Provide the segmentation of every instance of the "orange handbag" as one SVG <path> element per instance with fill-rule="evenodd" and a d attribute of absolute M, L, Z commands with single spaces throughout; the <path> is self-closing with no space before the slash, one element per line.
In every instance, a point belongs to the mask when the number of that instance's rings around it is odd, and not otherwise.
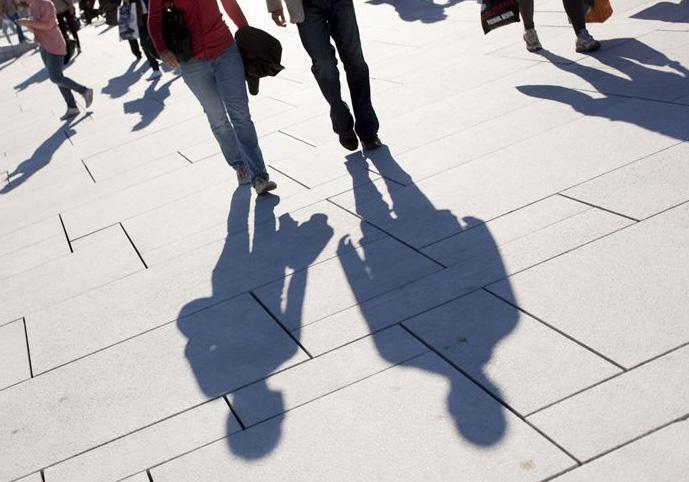
<path fill-rule="evenodd" d="M 585 18 L 587 23 L 600 23 L 604 22 L 612 15 L 613 11 L 612 7 L 609 0 L 594 0 L 592 6 L 588 10 Z"/>

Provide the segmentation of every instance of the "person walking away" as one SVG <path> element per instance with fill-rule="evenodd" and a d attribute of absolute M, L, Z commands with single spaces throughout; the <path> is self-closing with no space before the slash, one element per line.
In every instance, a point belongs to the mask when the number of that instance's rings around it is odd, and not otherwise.
<path fill-rule="evenodd" d="M 212 131 L 228 163 L 235 169 L 239 184 L 252 183 L 257 193 L 261 194 L 275 189 L 278 185 L 269 179 L 253 122 L 250 115 L 243 63 L 237 46 L 229 29 L 223 20 L 216 0 L 175 0 L 174 5 L 180 11 L 190 36 L 193 55 L 189 61 L 179 62 L 166 44 L 162 32 L 163 0 L 149 0 L 148 30 L 162 61 L 174 68 L 180 68 L 183 80 L 203 107 Z M 249 24 L 236 0 L 221 0 L 224 10 L 239 29 Z"/>
<path fill-rule="evenodd" d="M 160 66 L 155 53 L 153 44 L 148 33 L 148 0 L 131 0 L 130 3 L 135 4 L 136 16 L 139 35 L 139 39 L 129 39 L 129 44 L 131 49 L 138 61 L 142 58 L 141 50 L 142 50 L 152 70 L 151 74 L 147 80 L 155 80 L 161 78 Z M 138 47 L 140 42 L 141 48 Z"/>
<path fill-rule="evenodd" d="M 31 0 L 29 6 L 31 18 L 18 20 L 20 24 L 30 29 L 34 34 L 35 40 L 40 46 L 40 55 L 48 72 L 50 81 L 57 85 L 67 105 L 67 112 L 59 119 L 67 121 L 80 113 L 73 95 L 72 90 L 83 96 L 86 108 L 91 106 L 93 99 L 93 89 L 84 86 L 63 75 L 63 67 L 64 57 L 67 53 L 65 41 L 58 27 L 55 8 L 51 0 Z"/>
<path fill-rule="evenodd" d="M 19 43 L 23 43 L 27 41 L 23 31 L 19 22 L 19 14 L 17 6 L 14 0 L 0 0 L 3 6 L 5 14 L 11 21 L 14 25 L 16 30 Z"/>
<path fill-rule="evenodd" d="M 371 92 L 368 66 L 364 58 L 355 12 L 352 0 L 286 0 L 291 23 L 296 23 L 302 44 L 312 61 L 312 72 L 323 95 L 330 106 L 330 115 L 334 132 L 338 135 L 341 145 L 352 152 L 358 148 L 357 134 L 364 149 L 371 150 L 379 148 L 382 144 L 378 136 L 379 123 L 371 101 Z M 334 41 L 345 70 L 354 110 L 354 120 L 347 105 L 342 98 L 335 49 L 330 42 L 331 37 Z M 268 9 L 275 23 L 282 27 L 286 26 L 282 0 L 267 0 Z"/>
<path fill-rule="evenodd" d="M 59 28 L 67 44 L 69 41 L 68 30 L 73 40 L 76 42 L 76 48 L 78 53 L 81 53 L 81 46 L 78 34 L 79 27 L 76 19 L 74 6 L 71 2 L 71 0 L 53 0 L 56 10 L 56 14 Z"/>
<path fill-rule="evenodd" d="M 575 47 L 576 52 L 583 53 L 598 50 L 601 46 L 600 42 L 593 38 L 586 28 L 585 15 L 585 6 L 583 0 L 563 0 L 563 5 L 570 20 L 576 36 Z M 519 0 L 519 7 L 524 27 L 524 32 L 523 37 L 528 51 L 533 52 L 540 50 L 542 47 L 535 29 L 534 20 L 534 0 Z"/>

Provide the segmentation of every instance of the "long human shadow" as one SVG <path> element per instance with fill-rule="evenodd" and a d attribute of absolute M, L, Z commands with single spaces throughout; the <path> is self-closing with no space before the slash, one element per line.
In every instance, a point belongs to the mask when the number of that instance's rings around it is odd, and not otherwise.
<path fill-rule="evenodd" d="M 339 258 L 359 305 L 359 310 L 373 331 L 378 329 L 381 312 L 375 303 L 368 303 L 370 288 L 378 283 L 382 273 L 389 271 L 391 260 L 379 251 L 370 248 L 373 244 L 364 242 L 366 237 L 379 235 L 376 221 L 388 228 L 396 223 L 406 224 L 408 218 L 433 220 L 436 227 L 439 223 L 460 235 L 467 230 L 474 230 L 477 252 L 481 252 L 481 259 L 489 273 L 484 273 L 481 279 L 495 281 L 507 277 L 499 250 L 486 224 L 465 212 L 462 219 L 463 225 L 451 211 L 436 208 L 393 157 L 387 146 L 367 154 L 367 158 L 376 172 L 383 176 L 381 185 L 371 182 L 369 170 L 349 169 L 353 181 L 356 213 L 362 217 L 361 228 L 365 238 L 361 243 L 361 254 L 353 250 L 348 238 L 341 239 L 339 245 Z M 475 445 L 483 447 L 495 445 L 502 439 L 506 431 L 505 408 L 498 402 L 485 398 L 477 406 L 475 389 L 467 390 L 467 383 L 459 384 L 449 380 L 451 384 L 447 398 L 447 410 L 454 421 L 458 433 L 465 439 Z M 496 398 L 501 400 L 501 390 L 485 372 L 484 368 L 491 358 L 495 346 L 515 328 L 519 317 L 517 310 L 509 307 L 507 316 L 498 320 L 487 317 L 483 321 L 481 342 L 472 347 L 471 374 L 464 373 Z M 378 343 L 378 338 L 374 338 L 379 354 L 394 364 L 398 358 L 389 344 Z M 455 321 L 459 330 L 471 331 L 470 324 L 475 322 L 464 317 L 462 313 L 457 313 Z M 429 365 L 411 360 L 404 365 L 427 371 Z M 391 200 L 390 206 L 385 200 L 381 189 L 385 189 Z M 514 305 L 514 298 L 510 293 L 504 299 Z M 445 372 L 433 372 L 441 377 Z M 405 263 L 404 258 L 394 262 Z M 456 340 L 450 339 L 447 344 L 451 344 Z"/>
<path fill-rule="evenodd" d="M 141 117 L 139 122 L 132 127 L 132 131 L 137 131 L 147 127 L 161 114 L 165 107 L 164 100 L 170 96 L 170 90 L 171 84 L 181 77 L 178 75 L 163 83 L 157 88 L 160 82 L 159 78 L 150 82 L 143 95 L 140 99 L 130 101 L 123 103 L 124 112 L 128 114 L 133 114 L 138 113 Z"/>
<path fill-rule="evenodd" d="M 20 92 L 25 90 L 32 85 L 41 83 L 49 79 L 47 69 L 43 68 L 36 72 L 28 78 L 13 87 Z"/>
<path fill-rule="evenodd" d="M 667 2 L 660 2 L 649 7 L 629 17 L 629 18 L 648 20 L 654 20 L 672 23 L 689 23 L 689 0 L 683 0 L 679 3 Z"/>
<path fill-rule="evenodd" d="M 108 95 L 114 99 L 124 96 L 129 90 L 129 88 L 141 79 L 147 67 L 145 63 L 141 65 L 138 69 L 136 68 L 138 61 L 130 63 L 130 64 L 125 72 L 108 80 L 107 85 L 102 88 L 101 92 Z"/>
<path fill-rule="evenodd" d="M 447 0 L 443 3 L 436 3 L 432 0 L 366 0 L 369 5 L 381 5 L 386 4 L 394 7 L 401 20 L 408 22 L 414 22 L 419 21 L 423 23 L 433 23 L 445 20 L 448 17 L 445 10 L 461 2 L 463 0 Z"/>
<path fill-rule="evenodd" d="M 689 96 L 689 70 L 680 63 L 670 59 L 664 54 L 637 40 L 632 38 L 616 49 L 603 53 L 595 58 L 608 66 L 618 71 L 623 75 L 617 75 L 609 70 L 599 69 L 576 63 L 567 63 L 565 59 L 549 51 L 539 53 L 560 70 L 575 74 L 593 86 L 602 96 L 592 96 L 585 92 L 576 89 L 553 85 L 525 85 L 516 87 L 521 92 L 530 96 L 568 104 L 576 111 L 588 116 L 604 117 L 612 121 L 618 121 L 637 125 L 645 129 L 681 140 L 689 140 L 689 130 L 686 122 L 669 122 L 666 116 L 649 114 L 646 109 L 621 109 L 611 108 L 620 102 L 621 97 L 626 97 L 671 102 L 684 96 Z M 670 94 L 672 98 L 656 99 L 648 93 L 651 88 L 655 93 Z M 665 67 L 664 71 L 650 67 Z"/>
<path fill-rule="evenodd" d="M 31 156 L 23 161 L 12 171 L 8 173 L 8 183 L 0 190 L 0 194 L 7 194 L 15 189 L 24 183 L 37 172 L 49 164 L 53 156 L 62 145 L 67 142 L 69 137 L 77 132 L 71 129 L 88 116 L 84 116 L 76 121 L 69 121 L 65 122 L 52 134 L 37 147 Z"/>
<path fill-rule="evenodd" d="M 301 316 L 307 279 L 307 267 L 314 261 L 333 236 L 333 231 L 324 214 L 315 214 L 307 221 L 298 224 L 288 213 L 276 218 L 273 212 L 280 199 L 275 196 L 261 196 L 256 199 L 254 209 L 254 228 L 251 236 L 248 224 L 251 196 L 249 187 L 240 187 L 233 194 L 228 217 L 228 235 L 211 278 L 212 293 L 210 297 L 195 300 L 184 306 L 179 315 L 177 327 L 187 338 L 185 353 L 200 389 L 210 399 L 237 389 L 237 380 L 243 380 L 255 389 L 263 392 L 262 400 L 275 406 L 283 406 L 282 394 L 270 388 L 264 380 L 299 351 L 299 331 L 289 334 L 273 319 L 272 333 L 280 332 L 285 338 L 269 340 L 270 346 L 266 346 L 266 326 L 254 321 L 251 314 L 261 306 L 255 299 L 248 304 L 250 308 L 225 310 L 212 308 L 227 301 L 229 293 L 244 293 L 265 283 L 282 279 L 288 284 L 281 294 L 284 313 L 293 316 Z M 230 450 L 245 459 L 257 459 L 271 452 L 278 445 L 281 435 L 281 424 L 267 424 L 260 444 L 239 444 L 233 436 L 226 439 Z M 243 391 L 232 394 L 232 405 L 240 412 L 254 401 L 243 399 Z M 231 433 L 233 418 L 229 415 L 227 433 Z M 294 274 L 286 279 L 286 270 L 294 270 Z"/>

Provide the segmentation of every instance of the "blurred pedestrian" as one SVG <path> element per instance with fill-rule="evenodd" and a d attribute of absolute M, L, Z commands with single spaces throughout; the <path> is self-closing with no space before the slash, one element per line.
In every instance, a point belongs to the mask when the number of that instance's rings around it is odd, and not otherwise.
<path fill-rule="evenodd" d="M 20 24 L 18 23 L 19 17 L 19 11 L 18 6 L 14 0 L 0 0 L 0 5 L 2 6 L 5 16 L 14 24 L 18 39 L 18 42 L 21 43 L 26 42 L 26 38 Z"/>
<path fill-rule="evenodd" d="M 56 10 L 56 14 L 59 28 L 64 38 L 66 43 L 69 43 L 69 37 L 66 32 L 68 32 L 76 43 L 76 48 L 78 53 L 81 53 L 81 46 L 78 34 L 79 26 L 75 14 L 75 9 L 71 0 L 53 0 Z"/>

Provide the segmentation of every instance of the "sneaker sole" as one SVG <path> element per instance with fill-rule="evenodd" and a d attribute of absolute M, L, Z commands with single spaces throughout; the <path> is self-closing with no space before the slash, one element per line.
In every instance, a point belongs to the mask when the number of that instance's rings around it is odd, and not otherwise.
<path fill-rule="evenodd" d="M 593 52 L 598 50 L 602 47 L 600 46 L 602 45 L 598 44 L 590 48 L 578 47 L 575 49 L 577 53 L 584 53 Z"/>

